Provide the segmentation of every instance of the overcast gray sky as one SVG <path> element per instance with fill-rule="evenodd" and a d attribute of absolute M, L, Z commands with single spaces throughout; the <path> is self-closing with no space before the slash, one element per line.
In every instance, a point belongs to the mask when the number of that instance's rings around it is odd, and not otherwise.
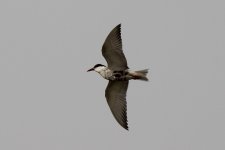
<path fill-rule="evenodd" d="M 127 149 L 132 150 L 142 149 L 163 150 L 225 150 L 225 26 L 225 0 L 191 0 L 185 1 L 177 0 L 125 1 L 117 0 L 110 1 L 100 0 L 91 1 L 79 0 L 0 0 L 0 7 L 0 96 L 0 150 L 85 150 L 89 149 L 102 150 Z M 108 82 L 95 73 L 87 73 L 86 70 L 98 63 L 107 64 L 101 54 L 101 47 L 108 34 L 118 23 L 122 23 L 122 29 L 123 49 L 131 69 L 150 69 L 150 82 L 132 81 L 129 86 L 127 98 L 128 104 L 128 119 L 130 131 L 125 130 L 117 124 L 110 111 L 103 93 Z"/>

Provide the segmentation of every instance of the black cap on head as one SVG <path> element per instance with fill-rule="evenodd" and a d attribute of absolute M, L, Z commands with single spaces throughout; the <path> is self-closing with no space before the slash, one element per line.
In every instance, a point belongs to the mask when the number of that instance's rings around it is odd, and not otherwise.
<path fill-rule="evenodd" d="M 92 68 L 96 68 L 102 66 L 106 66 L 101 64 L 97 64 Z"/>

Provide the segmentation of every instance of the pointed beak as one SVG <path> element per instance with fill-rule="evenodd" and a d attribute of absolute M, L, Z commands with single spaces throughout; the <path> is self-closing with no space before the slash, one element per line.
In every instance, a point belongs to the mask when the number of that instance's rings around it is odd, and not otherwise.
<path fill-rule="evenodd" d="M 95 68 L 90 68 L 92 69 L 87 70 L 87 72 L 93 71 L 94 69 Z"/>

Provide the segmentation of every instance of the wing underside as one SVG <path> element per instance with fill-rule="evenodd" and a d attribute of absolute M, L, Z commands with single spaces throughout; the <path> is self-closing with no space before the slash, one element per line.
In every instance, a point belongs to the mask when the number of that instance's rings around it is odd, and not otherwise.
<path fill-rule="evenodd" d="M 105 96 L 107 100 L 107 102 L 110 108 L 113 115 L 119 124 L 124 128 L 128 130 L 127 115 L 127 109 L 126 94 L 128 87 L 128 85 L 129 81 L 109 81 L 108 85 L 105 91 Z"/>
<path fill-rule="evenodd" d="M 102 48 L 102 54 L 106 60 L 108 64 L 109 69 L 116 71 L 120 71 L 123 70 L 128 69 L 127 62 L 127 61 L 123 52 L 122 47 L 121 30 L 121 24 L 119 24 L 110 32 L 105 41 Z"/>

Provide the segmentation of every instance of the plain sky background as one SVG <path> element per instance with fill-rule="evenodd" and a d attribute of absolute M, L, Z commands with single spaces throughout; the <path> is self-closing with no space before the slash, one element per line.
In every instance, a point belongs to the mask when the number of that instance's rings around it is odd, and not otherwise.
<path fill-rule="evenodd" d="M 107 150 L 124 149 L 135 150 L 139 149 L 154 150 L 225 150 L 225 0 L 175 0 L 127 1 L 115 0 L 111 1 L 101 0 L 86 1 L 70 0 L 0 0 L 0 150 Z M 86 73 L 87 69 L 98 63 L 107 64 L 101 54 L 101 47 L 108 34 L 118 23 L 122 23 L 122 35 L 124 52 L 127 58 L 129 67 L 135 70 L 149 68 L 149 74 L 150 82 L 134 81 L 130 82 L 127 98 L 128 104 L 128 121 L 130 129 L 128 132 L 118 125 L 111 113 L 104 96 L 104 90 L 108 82 L 95 73 Z"/>

